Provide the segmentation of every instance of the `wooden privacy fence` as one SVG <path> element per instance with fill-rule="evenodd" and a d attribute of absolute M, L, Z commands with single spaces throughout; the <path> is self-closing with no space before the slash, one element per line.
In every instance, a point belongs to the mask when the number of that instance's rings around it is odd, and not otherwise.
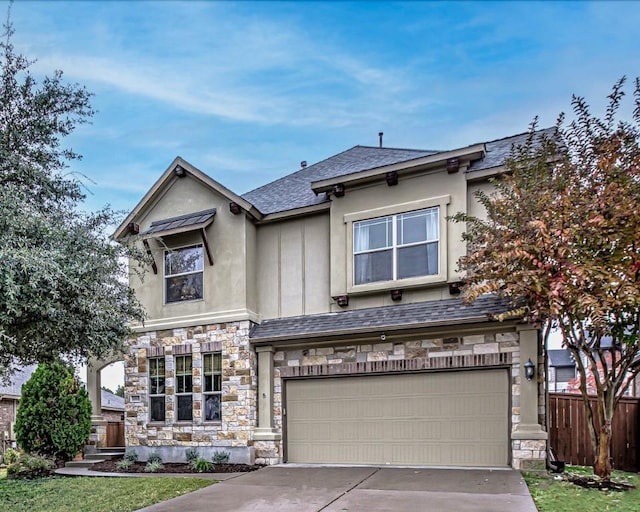
<path fill-rule="evenodd" d="M 594 454 L 588 429 L 582 396 L 574 394 L 553 393 L 549 394 L 549 423 L 550 445 L 554 451 L 556 458 L 569 464 L 591 466 L 594 461 Z M 638 471 L 640 467 L 640 459 L 638 455 L 640 428 L 639 422 L 640 406 L 640 398 L 621 398 L 618 404 L 612 425 L 612 444 L 611 453 L 614 469 L 630 471 Z M 590 400 L 595 412 L 595 397 Z"/>
<path fill-rule="evenodd" d="M 108 422 L 107 427 L 107 447 L 125 447 L 124 430 L 124 422 Z"/>

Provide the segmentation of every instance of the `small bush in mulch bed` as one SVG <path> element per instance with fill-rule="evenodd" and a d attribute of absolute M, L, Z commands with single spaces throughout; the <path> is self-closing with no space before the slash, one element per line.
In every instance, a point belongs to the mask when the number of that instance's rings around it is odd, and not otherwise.
<path fill-rule="evenodd" d="M 103 472 L 134 473 L 145 473 L 146 462 L 136 462 L 132 463 L 127 467 L 118 466 L 119 460 L 110 460 L 93 465 L 92 470 Z M 255 471 L 265 466 L 263 465 L 229 464 L 231 463 L 221 464 L 212 464 L 211 462 L 209 472 L 214 473 L 223 473 L 244 472 Z M 157 474 L 168 473 L 180 473 L 203 474 L 195 470 L 189 463 L 162 463 L 163 468 L 153 472 Z"/>

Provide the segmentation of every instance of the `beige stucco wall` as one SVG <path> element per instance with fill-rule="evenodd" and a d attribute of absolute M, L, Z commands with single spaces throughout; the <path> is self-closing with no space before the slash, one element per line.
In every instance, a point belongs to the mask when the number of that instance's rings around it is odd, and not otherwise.
<path fill-rule="evenodd" d="M 329 291 L 329 215 L 325 213 L 258 226 L 257 239 L 257 286 L 258 310 L 262 319 L 314 314 L 329 311 L 330 298 Z"/>
<path fill-rule="evenodd" d="M 456 266 L 458 258 L 464 253 L 464 247 L 461 241 L 464 225 L 445 221 L 446 217 L 457 212 L 467 212 L 467 202 L 465 169 L 463 166 L 458 173 L 448 174 L 444 169 L 410 177 L 401 178 L 396 186 L 388 186 L 384 181 L 354 189 L 347 189 L 345 196 L 333 199 L 331 210 L 331 295 L 335 296 L 350 293 L 350 308 L 369 307 L 390 303 L 387 291 L 394 288 L 402 288 L 407 291 L 403 298 L 403 302 L 441 299 L 450 297 L 446 283 L 457 279 Z M 373 297 L 356 297 L 361 292 L 350 283 L 348 268 L 352 252 L 350 231 L 352 227 L 350 219 L 372 218 L 388 214 L 384 209 L 397 207 L 398 212 L 421 208 L 432 199 L 434 205 L 441 205 L 441 242 L 446 235 L 446 243 L 442 244 L 441 275 L 437 278 L 418 279 L 422 283 L 410 282 L 401 280 L 377 286 L 381 290 L 371 291 Z M 369 294 L 365 286 L 361 286 L 362 293 Z"/>
<path fill-rule="evenodd" d="M 161 196 L 142 213 L 137 221 L 142 232 L 154 221 L 212 208 L 217 210 L 214 221 L 206 230 L 214 262 L 213 266 L 209 264 L 206 254 L 204 259 L 203 300 L 164 304 L 164 249 L 203 243 L 199 231 L 167 236 L 160 239 L 150 239 L 149 243 L 158 269 L 158 275 L 147 269 L 143 284 L 132 271 L 130 281 L 148 314 L 147 327 L 160 328 L 182 327 L 204 322 L 248 319 L 254 317 L 255 299 L 255 228 L 244 214 L 234 215 L 229 212 L 229 199 L 188 176 L 180 179 L 174 178 Z"/>

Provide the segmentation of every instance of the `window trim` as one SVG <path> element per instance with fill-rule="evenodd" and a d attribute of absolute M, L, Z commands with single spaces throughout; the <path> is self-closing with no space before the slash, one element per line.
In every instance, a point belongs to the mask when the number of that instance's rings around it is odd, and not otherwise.
<path fill-rule="evenodd" d="M 447 258 L 447 206 L 451 201 L 451 195 L 444 195 L 431 198 L 350 213 L 344 215 L 343 221 L 346 226 L 346 285 L 347 293 L 352 294 L 365 293 L 401 287 L 405 288 L 435 284 L 439 284 L 447 281 L 447 269 L 448 265 Z M 354 222 L 397 215 L 431 208 L 438 207 L 439 223 L 439 243 L 438 254 L 439 268 L 437 274 L 361 284 L 354 284 L 354 272 L 355 272 L 353 243 L 354 231 Z M 396 230 L 395 219 L 393 229 Z"/>
<path fill-rule="evenodd" d="M 202 422 L 210 424 L 216 424 L 222 422 L 222 373 L 222 351 L 211 351 L 202 353 L 202 412 L 203 410 Z M 206 371 L 205 357 L 210 356 L 214 356 L 219 354 L 220 360 L 220 371 L 212 371 L 211 376 L 220 375 L 220 391 L 206 391 L 206 377 L 209 375 Z M 214 420 L 206 420 L 206 402 L 207 396 L 216 395 L 220 397 L 219 403 L 220 405 L 220 419 Z"/>
<path fill-rule="evenodd" d="M 148 386 L 149 384 L 148 393 L 149 400 L 148 411 L 149 423 L 156 423 L 154 424 L 164 423 L 167 421 L 166 392 L 166 387 L 167 371 L 166 367 L 167 365 L 166 356 L 162 355 L 162 356 L 147 357 L 148 373 Z M 152 378 L 159 378 L 158 376 L 152 377 L 151 372 L 151 361 L 157 361 L 161 359 L 164 359 L 164 374 L 161 376 L 164 380 L 164 393 L 158 393 L 152 394 L 151 391 L 152 387 L 151 384 Z M 162 397 L 164 401 L 164 418 L 161 420 L 152 418 L 152 398 L 158 398 Z"/>
<path fill-rule="evenodd" d="M 194 422 L 193 408 L 194 403 L 193 382 L 193 357 L 191 353 L 186 354 L 176 354 L 173 356 L 173 360 L 175 376 L 175 385 L 174 389 L 175 401 L 175 408 L 174 406 L 175 415 L 174 422 L 189 423 Z M 191 418 L 187 419 L 179 419 L 179 398 L 184 396 L 191 396 Z M 178 374 L 178 367 L 177 360 L 180 358 L 187 358 L 191 358 L 191 369 L 189 373 L 184 373 Z M 178 381 L 180 377 L 185 377 L 189 375 L 191 376 L 191 391 L 187 392 L 178 392 Z"/>
<path fill-rule="evenodd" d="M 163 276 L 162 286 L 163 290 L 163 306 L 202 301 L 203 301 L 205 296 L 205 283 L 204 274 L 206 266 L 205 263 L 206 251 L 203 243 L 191 243 L 185 245 L 164 249 L 162 262 Z M 197 274 L 202 273 L 202 297 L 194 299 L 173 301 L 169 302 L 167 300 L 167 279 L 170 277 L 176 277 Z M 202 252 L 202 261 L 203 263 L 202 270 L 193 271 L 167 275 L 166 270 L 166 256 L 168 253 L 184 249 L 195 248 L 198 247 L 200 248 Z"/>

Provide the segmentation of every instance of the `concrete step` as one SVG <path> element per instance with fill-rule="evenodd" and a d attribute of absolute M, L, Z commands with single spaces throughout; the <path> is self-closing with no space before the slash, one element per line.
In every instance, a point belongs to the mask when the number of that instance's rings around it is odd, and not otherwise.
<path fill-rule="evenodd" d="M 124 454 L 124 452 L 100 452 L 96 453 L 89 453 L 84 455 L 84 460 L 111 460 L 121 458 Z"/>
<path fill-rule="evenodd" d="M 85 459 L 80 461 L 69 461 L 65 463 L 65 467 L 72 468 L 89 468 L 96 464 L 100 462 L 104 462 L 105 459 L 90 459 L 89 460 Z"/>

